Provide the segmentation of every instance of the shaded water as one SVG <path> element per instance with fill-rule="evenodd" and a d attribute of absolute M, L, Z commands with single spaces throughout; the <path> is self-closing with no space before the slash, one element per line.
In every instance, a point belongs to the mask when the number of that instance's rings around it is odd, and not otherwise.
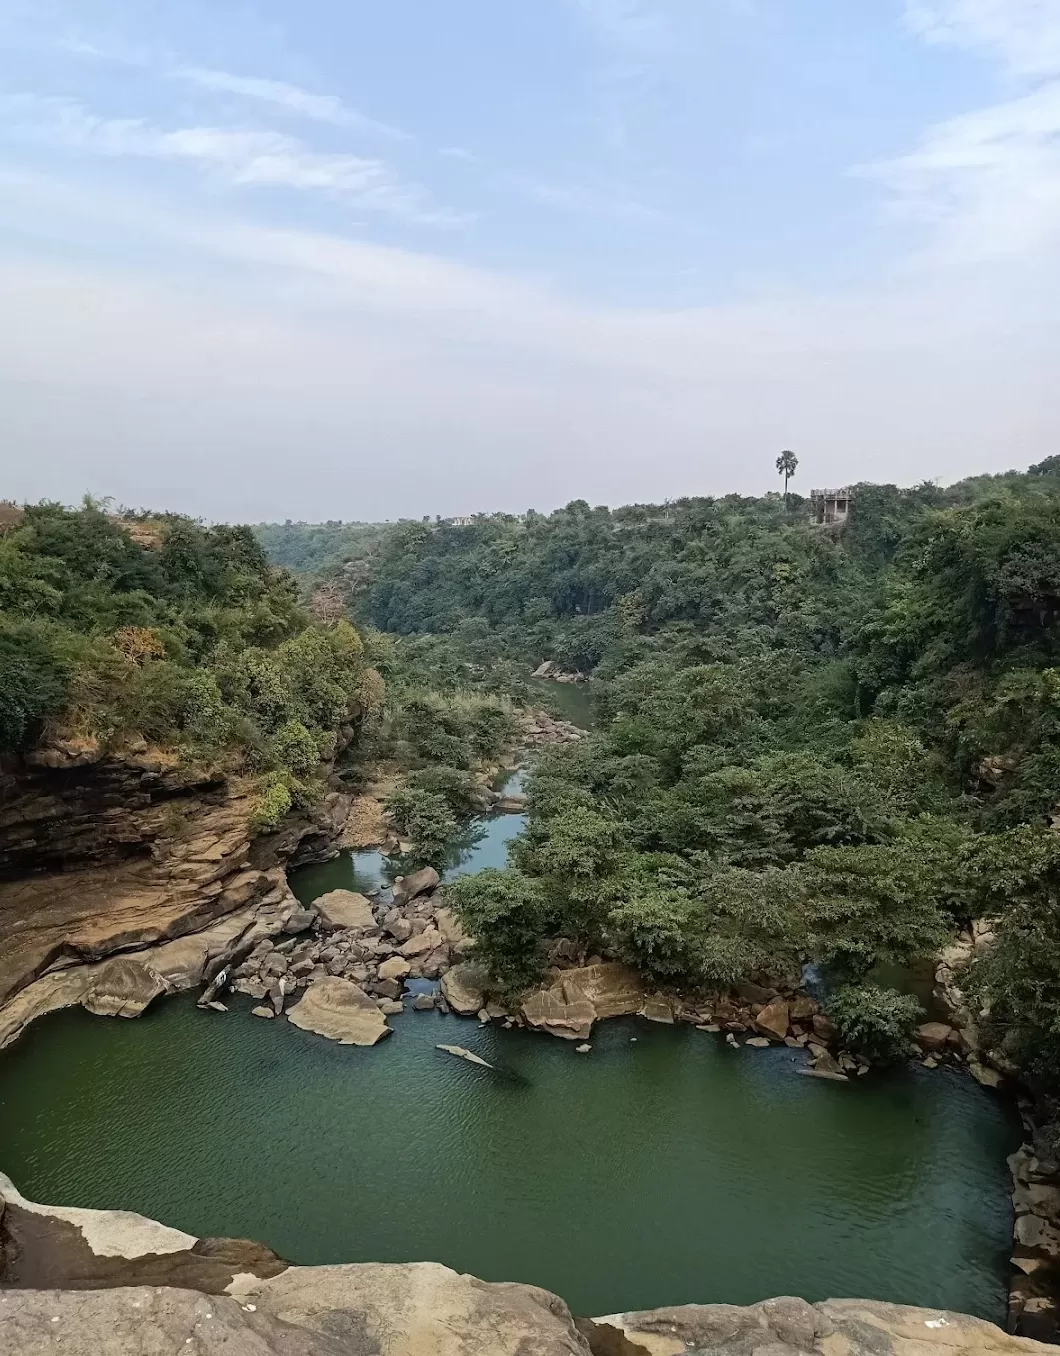
<path fill-rule="evenodd" d="M 581 1314 L 693 1301 L 750 1302 L 770 1295 L 859 1296 L 958 1309 L 998 1321 L 1004 1319 L 1012 1219 L 1005 1159 L 1022 1138 L 1013 1108 L 959 1073 L 908 1068 L 838 1085 L 798 1076 L 799 1055 L 785 1048 L 731 1050 L 717 1035 L 629 1020 L 598 1025 L 588 1057 L 550 1037 L 413 1011 L 390 1019 L 395 1034 L 373 1050 L 342 1048 L 285 1022 L 256 1019 L 239 997 L 226 1016 L 198 1010 L 191 995 L 158 1004 L 135 1022 L 97 1019 L 77 1009 L 47 1017 L 0 1057 L 0 1165 L 29 1197 L 66 1204 L 133 1209 L 194 1233 L 255 1237 L 296 1262 L 436 1260 L 488 1279 L 516 1279 L 556 1290 Z M 348 854 L 295 874 L 292 888 L 306 902 L 335 887 L 371 889 L 398 867 L 375 853 Z M 481 820 L 455 850 L 448 875 L 505 864 L 507 843 L 523 827 L 520 815 Z M 441 1042 L 471 1047 L 498 1067 L 494 1074 L 436 1050 Z"/>
<path fill-rule="evenodd" d="M 842 1086 L 799 1077 L 789 1049 L 732 1051 L 718 1036 L 631 1020 L 600 1025 L 587 1057 L 554 1038 L 411 1011 L 392 1020 L 394 1035 L 375 1049 L 343 1048 L 282 1022 L 261 1021 L 239 1000 L 225 1017 L 202 1011 L 186 996 L 166 1001 L 134 1022 L 97 1019 L 75 1009 L 46 1018 L 0 1057 L 0 1162 L 24 1192 L 45 1202 L 134 1209 L 195 1233 L 257 1237 L 296 1262 L 436 1260 L 489 1279 L 516 1279 L 553 1288 L 584 1314 L 688 1301 L 748 1302 L 773 1294 L 875 1297 L 1003 1317 L 1011 1225 L 1004 1158 L 1020 1141 L 1011 1109 L 962 1075 L 911 1069 Z M 471 1046 L 503 1071 L 478 1069 L 435 1050 L 438 1041 Z"/>
<path fill-rule="evenodd" d="M 591 729 L 594 723 L 590 685 L 586 683 L 562 683 L 547 679 L 529 679 L 534 692 L 539 693 L 542 706 L 583 729 Z"/>

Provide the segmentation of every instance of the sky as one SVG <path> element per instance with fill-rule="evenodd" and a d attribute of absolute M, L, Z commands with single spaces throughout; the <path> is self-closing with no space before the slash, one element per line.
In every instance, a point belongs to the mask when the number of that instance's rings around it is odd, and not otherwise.
<path fill-rule="evenodd" d="M 794 490 L 876 479 L 908 484 L 1023 466 L 1060 451 L 1060 0 L 291 0 L 0 0 L 0 498 L 76 502 L 86 491 L 129 506 L 177 509 L 209 520 L 368 519 L 609 503 L 778 489 L 775 457 L 789 447 L 800 459 Z"/>

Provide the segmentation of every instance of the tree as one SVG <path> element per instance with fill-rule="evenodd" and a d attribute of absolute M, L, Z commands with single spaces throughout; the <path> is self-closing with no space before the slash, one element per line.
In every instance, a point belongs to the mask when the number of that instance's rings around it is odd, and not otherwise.
<path fill-rule="evenodd" d="M 792 451 L 785 449 L 777 459 L 776 466 L 778 473 L 784 477 L 784 492 L 786 502 L 788 495 L 788 482 L 795 474 L 798 464 L 798 459 Z"/>
<path fill-rule="evenodd" d="M 828 999 L 827 1009 L 845 1045 L 857 1052 L 882 1062 L 896 1061 L 904 1057 L 909 1051 L 917 1024 L 923 1015 L 923 1009 L 915 996 L 872 984 L 841 986 Z"/>

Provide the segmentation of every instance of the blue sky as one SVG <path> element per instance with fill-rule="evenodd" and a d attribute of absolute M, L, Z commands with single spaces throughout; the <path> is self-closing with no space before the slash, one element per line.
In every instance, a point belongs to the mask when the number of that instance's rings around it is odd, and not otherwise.
<path fill-rule="evenodd" d="M 0 5 L 0 445 L 5 449 L 2 495 L 74 499 L 85 491 L 217 517 L 372 517 L 635 500 L 774 488 L 773 459 L 783 446 L 800 454 L 800 487 L 865 478 L 913 481 L 1023 464 L 1054 452 L 1060 419 L 1056 311 L 1060 233 L 1060 0 L 282 0 L 36 0 Z"/>

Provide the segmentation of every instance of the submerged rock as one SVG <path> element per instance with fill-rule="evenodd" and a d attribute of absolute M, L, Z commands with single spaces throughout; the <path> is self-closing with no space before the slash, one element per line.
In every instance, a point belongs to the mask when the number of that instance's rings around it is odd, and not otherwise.
<path fill-rule="evenodd" d="M 326 977 L 311 983 L 302 998 L 288 1011 L 288 1019 L 295 1025 L 345 1045 L 373 1046 L 390 1032 L 385 1016 L 367 994 L 354 982 L 334 977 Z"/>
<path fill-rule="evenodd" d="M 455 1057 L 462 1059 L 475 1065 L 490 1069 L 494 1067 L 481 1057 L 473 1052 L 462 1047 L 446 1044 L 438 1044 L 436 1048 Z"/>

